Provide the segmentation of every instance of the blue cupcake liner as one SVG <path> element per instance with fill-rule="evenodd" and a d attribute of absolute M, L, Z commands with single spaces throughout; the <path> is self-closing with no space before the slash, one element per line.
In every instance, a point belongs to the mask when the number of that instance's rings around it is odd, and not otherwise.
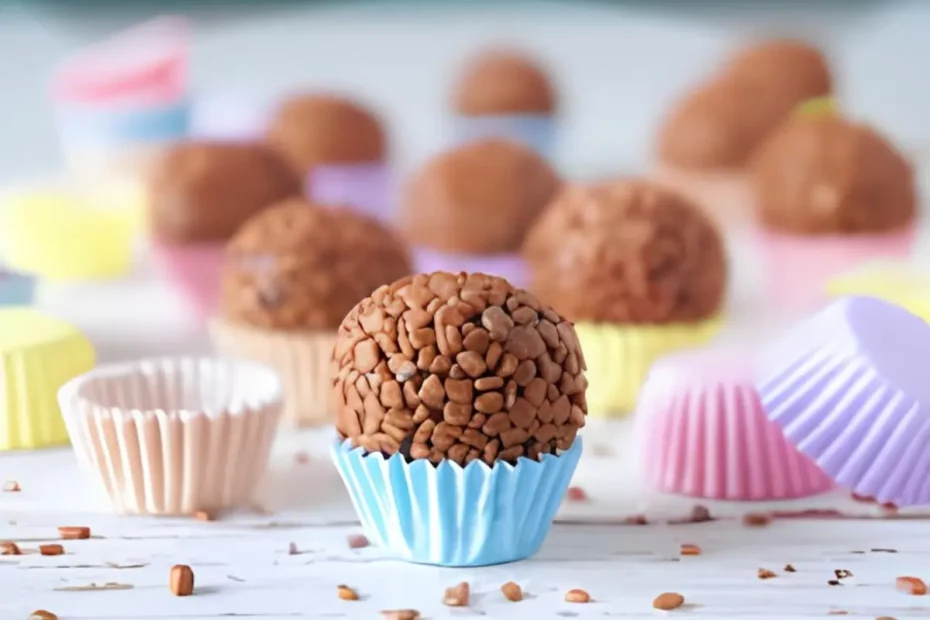
<path fill-rule="evenodd" d="M 63 141 L 71 147 L 96 148 L 133 144 L 147 144 L 168 142 L 182 139 L 188 135 L 190 123 L 191 107 L 189 100 L 183 99 L 169 104 L 145 105 L 114 110 L 105 106 L 89 108 L 77 106 L 64 108 L 59 115 L 58 124 Z"/>
<path fill-rule="evenodd" d="M 452 119 L 452 135 L 455 144 L 462 144 L 476 140 L 494 137 L 508 138 L 529 147 L 546 159 L 551 159 L 554 155 L 558 123 L 556 119 L 548 115 L 521 115 L 473 116 L 457 116 Z"/>
<path fill-rule="evenodd" d="M 409 462 L 397 453 L 386 460 L 380 453 L 366 454 L 362 448 L 353 449 L 349 441 L 333 446 L 332 455 L 369 539 L 395 557 L 410 562 L 450 567 L 471 567 L 493 565 L 521 560 L 536 554 L 545 539 L 568 487 L 582 452 L 582 439 L 577 437 L 569 450 L 557 456 L 545 455 L 540 462 L 521 457 L 515 465 L 499 462 L 492 468 L 478 460 L 463 467 L 446 460 L 436 466 L 423 459 Z"/>
<path fill-rule="evenodd" d="M 17 273 L 0 270 L 0 306 L 10 306 L 31 305 L 34 301 L 36 285 L 36 278 L 31 275 Z"/>

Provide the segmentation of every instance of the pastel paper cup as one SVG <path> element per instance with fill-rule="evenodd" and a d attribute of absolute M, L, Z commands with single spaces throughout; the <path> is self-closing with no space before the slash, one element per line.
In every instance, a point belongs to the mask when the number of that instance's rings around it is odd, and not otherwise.
<path fill-rule="evenodd" d="M 660 164 L 653 169 L 651 178 L 661 185 L 687 197 L 703 210 L 705 214 L 725 229 L 743 229 L 754 220 L 754 199 L 752 189 L 746 173 L 740 170 L 730 171 L 707 170 L 703 171 L 686 170 Z"/>
<path fill-rule="evenodd" d="M 188 515 L 200 511 L 215 512 L 249 505 L 266 470 L 280 410 L 282 394 L 279 377 L 267 366 L 239 360 L 215 358 L 161 358 L 99 367 L 61 386 L 58 397 L 72 443 L 82 468 L 103 486 L 116 512 L 123 514 Z"/>
<path fill-rule="evenodd" d="M 0 306 L 17 306 L 30 305 L 34 302 L 36 287 L 36 277 L 29 275 L 0 269 Z"/>
<path fill-rule="evenodd" d="M 927 379 L 925 359 L 930 347 L 930 327 L 922 319 L 891 303 L 868 297 L 847 297 L 836 301 L 801 323 L 770 346 L 760 356 L 756 383 L 762 405 L 770 419 L 780 426 L 787 440 L 813 461 L 840 486 L 853 493 L 900 506 L 930 504 L 930 452 L 926 448 L 930 439 L 930 383 Z"/>
<path fill-rule="evenodd" d="M 723 323 L 718 316 L 694 323 L 680 323 L 660 325 L 614 324 L 579 322 L 575 327 L 585 358 L 586 369 L 585 374 L 588 384 L 586 395 L 589 418 L 610 418 L 626 416 L 633 412 L 641 388 L 653 363 L 665 355 L 676 351 L 705 345 L 717 335 Z"/>
<path fill-rule="evenodd" d="M 778 307 L 789 310 L 812 310 L 827 300 L 826 287 L 830 279 L 847 271 L 865 261 L 880 259 L 906 259 L 911 255 L 916 239 L 916 231 L 912 226 L 898 231 L 881 234 L 802 236 L 782 234 L 758 228 L 753 234 L 754 242 L 759 249 L 763 261 L 764 277 L 769 300 Z"/>
<path fill-rule="evenodd" d="M 820 494 L 833 488 L 833 480 L 787 442 L 778 426 L 766 417 L 753 382 L 750 356 L 734 350 L 700 349 L 666 356 L 654 364 L 641 391 L 636 413 L 636 425 L 642 478 L 652 490 L 709 499 L 754 501 L 795 499 Z"/>
<path fill-rule="evenodd" d="M 420 246 L 413 248 L 414 267 L 416 273 L 432 273 L 438 271 L 452 272 L 481 273 L 505 278 L 515 286 L 519 288 L 524 288 L 528 281 L 528 268 L 523 258 L 518 253 L 508 254 L 494 254 L 488 255 L 444 252 Z"/>
<path fill-rule="evenodd" d="M 333 446 L 332 455 L 368 538 L 391 555 L 404 561 L 450 567 L 471 567 L 493 565 L 522 560 L 535 554 L 543 544 L 573 475 L 582 451 L 581 437 L 575 439 L 570 449 L 557 456 L 546 454 L 538 462 L 521 456 L 516 465 L 500 462 L 491 467 L 478 459 L 463 467 L 448 460 L 435 465 L 426 460 L 408 461 L 398 453 L 386 459 L 381 453 L 367 453 L 361 448 L 353 449 L 349 441 Z"/>
<path fill-rule="evenodd" d="M 315 166 L 307 176 L 305 191 L 310 201 L 324 205 L 348 207 L 382 221 L 390 221 L 393 217 L 391 206 L 391 177 L 389 167 L 383 163 L 360 163 L 358 164 L 327 164 Z"/>
<path fill-rule="evenodd" d="M 151 248 L 155 266 L 161 277 L 170 283 L 197 317 L 204 319 L 215 314 L 219 307 L 221 292 L 221 276 L 225 261 L 225 243 L 205 243 L 185 245 L 177 245 L 154 242 Z"/>
<path fill-rule="evenodd" d="M 468 116 L 458 115 L 451 120 L 451 128 L 454 145 L 490 138 L 506 138 L 524 145 L 533 150 L 546 159 L 551 159 L 554 155 L 558 129 L 558 122 L 555 117 L 539 114 L 515 114 L 509 115 Z"/>
<path fill-rule="evenodd" d="M 901 261 L 873 261 L 828 281 L 827 292 L 833 297 L 840 297 L 850 295 L 864 295 L 882 299 L 903 307 L 926 321 L 930 321 L 930 266 L 911 264 Z"/>

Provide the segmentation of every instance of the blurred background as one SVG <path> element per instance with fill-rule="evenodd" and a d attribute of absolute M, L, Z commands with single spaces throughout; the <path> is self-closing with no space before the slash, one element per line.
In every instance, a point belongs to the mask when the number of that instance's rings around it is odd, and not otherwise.
<path fill-rule="evenodd" d="M 94 2 L 62 0 L 57 2 L 8 2 L 0 5 L 0 144 L 0 184 L 57 171 L 59 152 L 48 90 L 50 72 L 68 53 L 135 23 L 166 13 L 185 13 L 192 23 L 191 76 L 196 96 L 271 97 L 296 87 L 319 86 L 346 91 L 370 103 L 385 115 L 398 163 L 417 162 L 436 148 L 449 83 L 461 58 L 485 44 L 504 41 L 528 48 L 549 64 L 565 98 L 565 129 L 557 160 L 568 175 L 589 176 L 642 166 L 648 158 L 655 127 L 669 99 L 704 74 L 734 43 L 755 35 L 788 34 L 809 37 L 824 47 L 834 59 L 844 107 L 858 117 L 873 119 L 905 147 L 917 151 L 930 146 L 930 126 L 925 117 L 930 88 L 922 73 L 922 62 L 930 56 L 930 1 L 682 1 L 444 2 L 426 0 L 402 2 L 257 1 L 253 2 Z"/>

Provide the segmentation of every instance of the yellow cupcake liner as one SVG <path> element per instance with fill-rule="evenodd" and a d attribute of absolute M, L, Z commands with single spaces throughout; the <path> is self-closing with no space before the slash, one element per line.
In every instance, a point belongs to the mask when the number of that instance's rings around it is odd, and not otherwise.
<path fill-rule="evenodd" d="M 57 391 L 64 383 L 94 367 L 95 355 L 93 346 L 85 336 L 68 324 L 27 308 L 0 309 L 0 436 L 0 451 L 38 448 L 66 444 L 68 436 L 57 399 Z"/>
<path fill-rule="evenodd" d="M 875 297 L 900 306 L 925 320 L 930 322 L 930 268 L 922 268 L 901 262 L 887 261 L 880 261 L 867 264 L 853 271 L 841 275 L 827 282 L 827 294 L 836 297 L 851 295 L 859 295 Z"/>
<path fill-rule="evenodd" d="M 647 325 L 620 325 L 585 323 L 577 323 L 575 327 L 585 358 L 587 369 L 585 373 L 588 384 L 586 395 L 589 417 L 604 418 L 620 417 L 631 413 L 634 409 L 639 391 L 651 366 L 658 358 L 677 350 L 704 345 L 714 338 L 722 326 L 722 320 L 717 317 L 693 324 Z"/>
<path fill-rule="evenodd" d="M 143 192 L 139 186 L 127 183 L 102 185 L 89 189 L 53 189 L 18 192 L 7 197 L 0 206 L 0 243 L 6 263 L 14 269 L 49 279 L 59 280 L 115 278 L 125 275 L 131 268 L 135 240 L 142 226 L 143 214 Z"/>
<path fill-rule="evenodd" d="M 284 404 L 282 420 L 291 426 L 302 427 L 331 424 L 335 421 L 335 410 L 332 397 L 332 354 L 337 338 L 337 332 L 297 332 L 278 331 L 238 324 L 218 318 L 210 321 L 209 329 L 214 348 L 222 355 L 241 358 L 263 363 L 275 369 L 281 378 L 284 390 Z"/>

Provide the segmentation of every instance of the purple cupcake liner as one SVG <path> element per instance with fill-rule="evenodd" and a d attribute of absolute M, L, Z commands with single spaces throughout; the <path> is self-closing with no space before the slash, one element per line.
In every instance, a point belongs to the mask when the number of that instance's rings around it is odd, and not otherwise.
<path fill-rule="evenodd" d="M 447 253 L 421 247 L 413 248 L 415 271 L 422 273 L 430 273 L 435 271 L 481 273 L 503 277 L 515 286 L 521 288 L 525 287 L 527 280 L 527 266 L 521 257 L 517 254 L 486 255 L 451 253 Z"/>
<path fill-rule="evenodd" d="M 781 427 L 787 439 L 841 486 L 856 494 L 875 498 L 880 503 L 891 503 L 900 506 L 930 504 L 930 416 L 930 386 L 925 359 L 930 348 L 930 325 L 898 306 L 874 298 L 848 297 L 838 300 L 802 323 L 760 356 L 756 383 L 766 415 Z"/>
<path fill-rule="evenodd" d="M 393 217 L 391 194 L 391 177 L 389 167 L 384 163 L 362 163 L 360 164 L 343 164 L 317 165 L 307 176 L 305 190 L 309 201 L 334 206 L 346 206 L 383 221 L 390 221 Z"/>

